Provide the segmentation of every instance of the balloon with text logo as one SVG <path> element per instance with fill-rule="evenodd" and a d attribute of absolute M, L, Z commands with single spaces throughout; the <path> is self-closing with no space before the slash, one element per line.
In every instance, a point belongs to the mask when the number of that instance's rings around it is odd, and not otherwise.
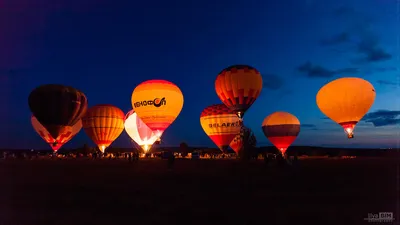
<path fill-rule="evenodd" d="M 263 86 L 263 80 L 261 74 L 254 68 L 250 66 L 246 65 L 235 65 L 227 68 L 221 71 L 218 75 L 215 81 L 215 89 L 217 94 L 220 99 L 225 105 L 236 113 L 238 117 L 242 120 L 245 113 L 259 96 Z"/>
<path fill-rule="evenodd" d="M 158 138 L 150 128 L 138 117 L 136 112 L 134 110 L 130 110 L 125 117 L 125 121 L 124 124 L 125 130 L 135 143 L 140 146 L 143 150 L 145 152 L 149 151 L 154 143 L 156 142 Z"/>
<path fill-rule="evenodd" d="M 65 132 L 78 122 L 85 113 L 87 109 L 87 99 L 84 93 L 72 87 L 62 85 L 50 84 L 44 85 L 35 88 L 30 94 L 28 100 L 29 107 L 32 113 L 41 125 L 49 132 L 53 139 L 57 139 L 61 134 Z"/>
<path fill-rule="evenodd" d="M 72 126 L 68 126 L 60 133 L 58 137 L 54 138 L 52 136 L 42 124 L 37 120 L 35 116 L 31 115 L 31 122 L 34 129 L 42 138 L 46 143 L 50 145 L 54 152 L 57 152 L 62 146 L 68 142 L 77 134 L 78 134 L 82 127 L 82 121 L 80 120 L 75 124 Z"/>
<path fill-rule="evenodd" d="M 104 153 L 106 148 L 109 147 L 114 140 L 117 139 L 124 129 L 124 119 L 125 115 L 122 110 L 112 105 L 106 104 L 99 104 L 101 105 L 96 105 L 88 109 L 86 115 L 82 118 L 82 122 L 85 133 L 87 134 L 98 147 L 101 152 Z"/>
<path fill-rule="evenodd" d="M 265 118 L 262 124 L 262 129 L 264 134 L 275 147 L 284 155 L 288 147 L 294 142 L 298 135 L 300 131 L 300 122 L 297 117 L 289 113 L 285 112 L 274 112 Z"/>
<path fill-rule="evenodd" d="M 131 97 L 132 106 L 140 119 L 154 132 L 156 136 L 160 139 L 165 130 L 173 123 L 180 113 L 183 107 L 184 101 L 183 95 L 179 87 L 170 81 L 162 80 L 148 80 L 138 85 L 134 90 Z"/>
<path fill-rule="evenodd" d="M 204 131 L 209 137 L 218 147 L 221 151 L 226 152 L 229 145 L 236 135 L 240 133 L 241 127 L 239 119 L 235 112 L 231 110 L 223 104 L 216 104 L 207 107 L 203 110 L 200 116 L 200 123 Z"/>
<path fill-rule="evenodd" d="M 322 113 L 335 122 L 342 126 L 349 139 L 354 137 L 354 129 L 356 125 L 364 116 L 372 106 L 375 100 L 376 94 L 374 87 L 371 83 L 361 78 L 351 77 L 347 77 L 334 80 L 323 86 L 318 92 L 316 98 L 317 105 Z"/>

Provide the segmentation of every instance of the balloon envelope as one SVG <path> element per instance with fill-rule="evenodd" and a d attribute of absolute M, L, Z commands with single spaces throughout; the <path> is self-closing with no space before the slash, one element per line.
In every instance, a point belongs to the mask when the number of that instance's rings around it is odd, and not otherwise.
<path fill-rule="evenodd" d="M 82 122 L 85 133 L 90 137 L 103 153 L 108 146 L 121 134 L 124 128 L 124 118 L 125 116 L 122 110 L 112 105 L 103 104 L 94 106 L 88 109 L 86 115 L 82 118 Z"/>
<path fill-rule="evenodd" d="M 156 142 L 158 138 L 148 126 L 139 118 L 134 110 L 130 110 L 125 117 L 125 123 L 124 121 L 125 130 L 132 139 L 136 143 L 145 151 L 148 151 L 154 143 L 155 142 Z"/>
<path fill-rule="evenodd" d="M 322 87 L 317 94 L 316 99 L 317 104 L 322 113 L 343 127 L 349 138 L 353 138 L 353 131 L 356 125 L 369 110 L 375 101 L 376 93 L 373 85 L 364 79 L 353 77 L 346 77 L 334 80 Z"/>
<path fill-rule="evenodd" d="M 262 129 L 264 134 L 276 148 L 281 151 L 284 155 L 287 149 L 294 141 L 297 137 L 300 131 L 300 121 L 293 115 L 289 113 L 285 112 L 274 112 L 265 118 L 262 124 Z"/>
<path fill-rule="evenodd" d="M 46 129 L 36 118 L 36 117 L 32 115 L 31 118 L 31 122 L 33 127 L 38 134 L 50 145 L 54 152 L 58 151 L 63 145 L 69 141 L 77 134 L 78 134 L 82 127 L 82 123 L 80 119 L 75 125 L 71 126 L 67 126 L 63 131 L 57 138 L 53 138 L 52 136 Z"/>
<path fill-rule="evenodd" d="M 61 85 L 50 84 L 36 87 L 30 94 L 28 100 L 29 106 L 32 113 L 51 135 L 55 139 L 63 133 L 66 126 L 72 126 L 78 122 L 85 113 L 87 108 L 87 99 L 84 93 L 74 88 Z"/>
<path fill-rule="evenodd" d="M 220 99 L 226 106 L 232 110 L 241 118 L 259 96 L 263 86 L 263 82 L 261 74 L 254 68 L 250 66 L 244 65 L 235 65 L 227 68 L 221 71 L 217 77 L 215 83 L 215 89 L 217 94 Z"/>
<path fill-rule="evenodd" d="M 248 140 L 247 138 L 248 144 L 249 145 L 255 147 L 257 142 L 256 138 L 254 134 L 251 130 L 252 129 L 242 126 L 240 133 L 235 136 L 235 137 L 232 141 L 229 146 L 238 154 L 239 154 L 239 152 L 242 148 L 245 143 L 246 140 L 245 139 L 246 136 L 249 136 Z"/>
<path fill-rule="evenodd" d="M 171 82 L 164 80 L 148 80 L 138 85 L 133 91 L 131 99 L 132 105 L 139 118 L 160 138 L 165 130 L 173 123 L 180 113 L 183 107 L 184 99 L 180 88 Z"/>
<path fill-rule="evenodd" d="M 239 119 L 235 113 L 223 104 L 217 104 L 206 107 L 202 112 L 200 116 L 200 123 L 202 127 L 205 132 L 210 138 L 218 147 L 222 151 L 226 151 L 229 145 L 233 139 L 240 131 L 241 125 Z"/>

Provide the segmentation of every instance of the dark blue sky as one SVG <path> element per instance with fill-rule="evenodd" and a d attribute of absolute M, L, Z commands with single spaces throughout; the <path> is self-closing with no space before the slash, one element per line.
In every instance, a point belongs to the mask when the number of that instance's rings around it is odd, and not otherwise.
<path fill-rule="evenodd" d="M 260 145 L 270 144 L 261 132 L 261 124 L 264 117 L 275 111 L 281 110 L 295 114 L 304 125 L 294 145 L 354 146 L 389 147 L 398 145 L 399 136 L 400 94 L 398 89 L 400 48 L 397 40 L 400 32 L 396 0 L 282 0 L 278 1 L 254 0 L 241 1 L 235 0 L 170 1 L 52 0 L 1 0 L 0 5 L 0 71 L 2 109 L 1 114 L 3 120 L 0 139 L 0 147 L 43 148 L 47 146 L 31 127 L 27 99 L 31 90 L 40 84 L 59 83 L 73 86 L 86 93 L 90 106 L 97 104 L 114 104 L 126 112 L 131 109 L 130 97 L 135 86 L 146 79 L 165 79 L 176 83 L 184 93 L 185 103 L 180 116 L 164 134 L 164 140 L 167 145 L 174 145 L 184 141 L 193 146 L 213 146 L 213 142 L 204 134 L 199 122 L 199 115 L 206 106 L 220 102 L 214 90 L 214 81 L 219 71 L 233 64 L 248 64 L 254 66 L 262 73 L 265 84 L 261 95 L 246 115 L 245 123 L 254 130 Z M 324 117 L 315 104 L 315 96 L 319 88 L 330 80 L 345 76 L 359 76 L 369 80 L 377 90 L 376 101 L 365 121 L 357 125 L 355 138 L 349 141 L 340 127 Z M 72 147 L 88 143 L 93 144 L 82 130 L 66 147 Z M 128 136 L 124 133 L 115 141 L 114 146 L 130 146 Z"/>

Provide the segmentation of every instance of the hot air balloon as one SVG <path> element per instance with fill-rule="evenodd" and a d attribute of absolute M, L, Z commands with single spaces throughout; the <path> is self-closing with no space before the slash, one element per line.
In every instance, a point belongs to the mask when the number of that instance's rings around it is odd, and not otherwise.
<path fill-rule="evenodd" d="M 47 85 L 39 86 L 30 93 L 28 100 L 29 106 L 32 113 L 51 135 L 55 139 L 63 133 L 66 126 L 72 126 L 78 122 L 85 113 L 87 108 L 87 98 L 82 92 L 74 88 L 61 85 L 49 84 Z"/>
<path fill-rule="evenodd" d="M 131 99 L 132 105 L 139 118 L 155 133 L 158 138 L 160 138 L 165 130 L 171 125 L 180 113 L 183 107 L 184 99 L 180 88 L 171 82 L 164 80 L 148 80 L 138 85 L 133 91 Z"/>
<path fill-rule="evenodd" d="M 298 119 L 293 115 L 289 113 L 285 112 L 274 112 L 265 118 L 262 124 L 262 129 L 265 135 L 269 140 L 282 154 L 284 156 L 287 149 L 293 142 L 297 137 L 300 131 L 300 123 Z"/>
<path fill-rule="evenodd" d="M 322 87 L 317 94 L 316 99 L 317 104 L 322 113 L 343 127 L 349 139 L 354 137 L 354 129 L 356 125 L 370 109 L 374 102 L 376 95 L 373 85 L 364 79 L 352 77 L 346 77 L 334 80 Z"/>
<path fill-rule="evenodd" d="M 215 89 L 218 96 L 223 103 L 229 108 L 235 112 L 240 119 L 242 119 L 245 113 L 259 96 L 263 86 L 263 82 L 261 74 L 254 68 L 250 66 L 244 65 L 235 65 L 227 68 L 221 71 L 217 77 L 215 83 Z"/>
<path fill-rule="evenodd" d="M 251 130 L 251 129 L 244 126 L 242 126 L 240 133 L 236 135 L 234 139 L 232 141 L 229 146 L 238 154 L 239 154 L 239 152 L 242 148 L 246 141 L 249 143 L 246 143 L 250 146 L 255 147 L 257 142 L 256 138 L 254 134 Z"/>
<path fill-rule="evenodd" d="M 134 110 L 130 110 L 125 117 L 125 123 L 124 121 L 125 130 L 132 139 L 138 145 L 146 152 L 148 151 L 157 140 L 158 138 L 148 126 L 139 118 Z"/>
<path fill-rule="evenodd" d="M 90 137 L 103 153 L 108 146 L 121 134 L 124 128 L 124 118 L 125 116 L 122 110 L 112 105 L 105 104 L 101 104 L 92 107 L 88 109 L 86 115 L 82 118 L 82 122 L 85 133 Z"/>
<path fill-rule="evenodd" d="M 240 131 L 241 126 L 239 120 L 239 119 L 235 113 L 223 104 L 216 104 L 207 107 L 203 110 L 200 116 L 200 122 L 202 127 L 205 132 L 210 138 L 218 147 L 221 151 L 225 152 L 233 139 Z"/>
<path fill-rule="evenodd" d="M 75 125 L 71 126 L 67 126 L 63 131 L 58 137 L 54 139 L 52 136 L 46 129 L 36 118 L 36 117 L 32 115 L 31 118 L 31 122 L 33 127 L 38 134 L 50 145 L 54 152 L 57 152 L 63 145 L 69 141 L 77 134 L 78 134 L 82 127 L 82 123 L 80 119 Z"/>

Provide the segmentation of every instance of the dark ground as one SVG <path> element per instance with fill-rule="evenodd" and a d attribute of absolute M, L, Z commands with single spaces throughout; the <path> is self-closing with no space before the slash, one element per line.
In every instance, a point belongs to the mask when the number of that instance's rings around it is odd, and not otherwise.
<path fill-rule="evenodd" d="M 126 161 L 90 160 L 12 160 L 0 161 L 0 225 L 14 225 L 33 224 L 42 225 L 55 224 L 76 225 L 83 224 L 87 225 L 148 224 L 205 224 L 209 225 L 216 224 L 316 224 L 321 225 L 338 224 L 369 224 L 362 219 L 367 217 L 368 213 L 395 212 L 394 218 L 399 219 L 397 204 L 399 200 L 396 190 L 396 181 L 398 160 L 392 159 L 358 159 L 308 159 L 300 161 L 301 165 L 298 169 L 282 169 L 275 167 L 265 167 L 261 161 L 247 166 L 233 160 L 176 160 L 173 171 L 167 171 L 167 162 L 162 160 L 147 160 L 131 164 Z"/>

